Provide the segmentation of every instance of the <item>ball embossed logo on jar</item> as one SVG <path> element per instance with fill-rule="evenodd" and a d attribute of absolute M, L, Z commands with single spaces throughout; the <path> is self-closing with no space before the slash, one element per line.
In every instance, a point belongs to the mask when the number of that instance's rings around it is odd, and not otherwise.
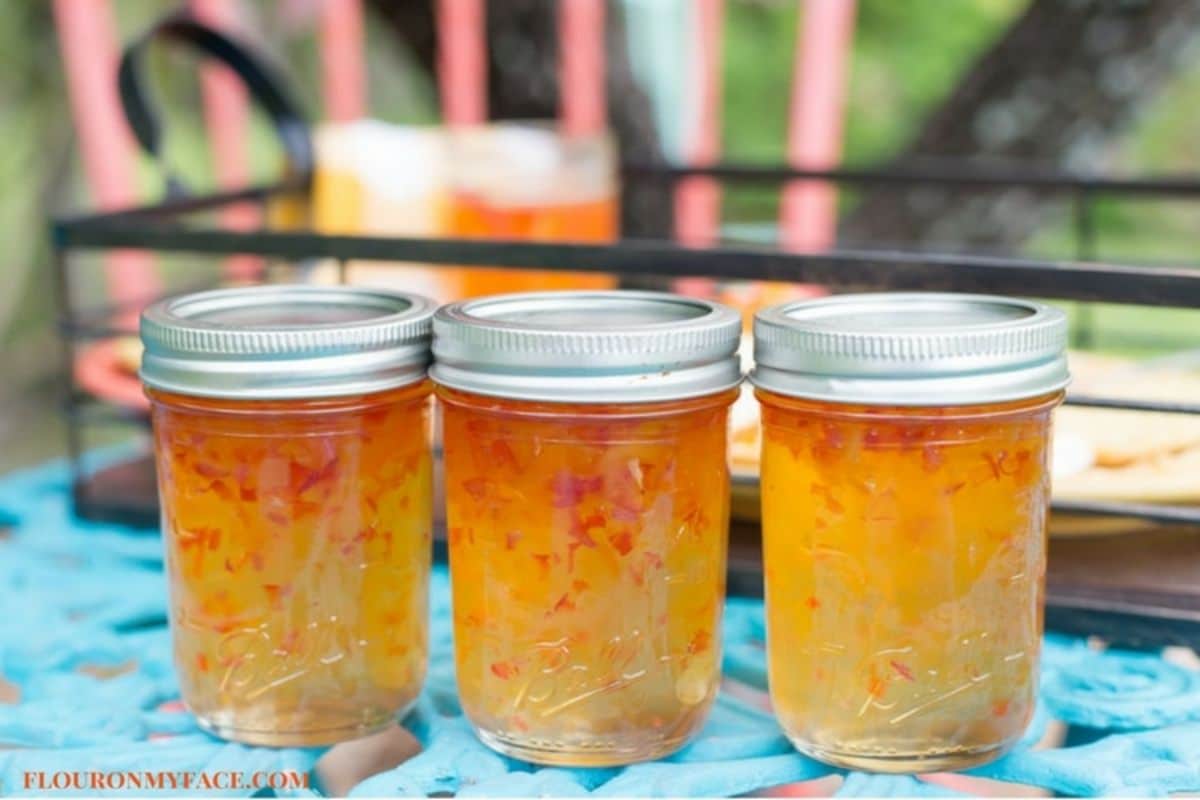
<path fill-rule="evenodd" d="M 800 750 L 837 766 L 890 772 L 924 772 L 967 767 L 999 756 L 1019 738 L 1033 714 L 1042 621 L 1050 420 L 1067 382 L 1065 317 L 1046 305 L 1002 298 L 929 294 L 845 295 L 760 311 L 755 326 L 756 367 L 752 377 L 762 407 L 763 443 L 761 472 L 769 680 L 774 709 L 786 733 Z"/>
<path fill-rule="evenodd" d="M 142 333 L 146 348 L 141 374 L 151 400 L 175 652 L 183 698 L 204 728 L 226 738 L 267 745 L 319 745 L 363 735 L 389 722 L 415 699 L 424 677 L 432 514 L 432 457 L 429 437 L 430 387 L 424 376 L 429 359 L 431 302 L 418 297 L 342 288 L 262 287 L 191 294 L 152 306 L 143 314 Z"/>

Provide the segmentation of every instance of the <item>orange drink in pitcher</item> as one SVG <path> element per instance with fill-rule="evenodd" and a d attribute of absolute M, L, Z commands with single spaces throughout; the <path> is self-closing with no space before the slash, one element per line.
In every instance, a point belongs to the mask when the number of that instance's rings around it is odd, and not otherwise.
<path fill-rule="evenodd" d="M 505 122 L 449 132 L 449 193 L 443 226 L 447 235 L 454 237 L 538 242 L 605 243 L 618 239 L 619 219 L 614 145 L 607 133 L 584 136 L 563 136 L 549 123 L 525 122 Z M 603 289 L 615 287 L 616 277 L 601 273 L 569 272 L 465 267 L 455 273 L 461 297 L 544 289 Z"/>

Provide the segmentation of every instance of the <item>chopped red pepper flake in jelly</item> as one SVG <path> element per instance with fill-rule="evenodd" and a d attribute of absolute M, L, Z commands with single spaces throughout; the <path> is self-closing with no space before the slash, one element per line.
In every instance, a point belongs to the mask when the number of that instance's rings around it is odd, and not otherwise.
<path fill-rule="evenodd" d="M 424 384 L 378 394 L 318 401 L 219 401 L 150 392 L 164 517 L 174 647 L 182 693 L 196 714 L 239 730 L 341 736 L 375 720 L 382 723 L 417 696 L 425 672 L 432 464 L 428 439 L 429 387 Z"/>
<path fill-rule="evenodd" d="M 263 584 L 262 588 L 268 599 L 268 603 L 272 610 L 283 611 L 283 601 L 290 593 L 290 587 L 273 584 Z"/>
<path fill-rule="evenodd" d="M 555 508 L 571 508 L 577 506 L 586 495 L 599 491 L 603 485 L 603 479 L 598 476 L 583 476 L 575 475 L 568 471 L 559 471 L 554 476 L 551 483 L 553 496 L 553 504 Z"/>
<path fill-rule="evenodd" d="M 467 493 L 478 500 L 482 500 L 487 494 L 487 482 L 485 478 L 475 477 L 462 482 L 463 487 Z"/>
<path fill-rule="evenodd" d="M 774 710 L 788 735 L 831 752 L 893 759 L 896 753 L 991 751 L 1018 738 L 1032 715 L 1042 620 L 1040 602 L 1045 569 L 1044 540 L 1048 482 L 1049 415 L 1059 395 L 1001 404 L 942 408 L 855 406 L 789 398 L 759 389 L 763 423 L 762 498 L 769 678 Z"/>
<path fill-rule="evenodd" d="M 515 676 L 519 670 L 515 665 L 507 662 L 494 662 L 490 668 L 491 672 L 496 676 L 502 679 L 507 680 Z"/>
<path fill-rule="evenodd" d="M 585 749 L 618 738 L 628 743 L 681 741 L 702 724 L 719 679 L 719 618 L 724 588 L 724 559 L 728 512 L 726 416 L 733 394 L 646 406 L 547 404 L 491 398 L 438 388 L 443 410 L 447 503 L 458 682 L 463 709 L 478 728 L 505 741 L 559 741 Z M 476 487 L 498 485 L 520 501 L 500 504 Z M 510 547 L 511 531 L 520 531 L 519 547 Z M 473 541 L 454 531 L 473 529 Z"/>
<path fill-rule="evenodd" d="M 511 447 L 504 440 L 498 439 L 493 441 L 490 450 L 493 457 L 502 468 L 513 469 L 519 468 L 517 460 Z"/>
<path fill-rule="evenodd" d="M 193 464 L 193 469 L 200 477 L 210 479 L 217 479 L 226 477 L 230 474 L 228 470 L 225 470 L 208 463 L 202 461 L 198 461 Z"/>
<path fill-rule="evenodd" d="M 637 523 L 640 519 L 640 512 L 638 509 L 624 505 L 616 504 L 612 507 L 611 516 L 616 521 L 626 523 Z"/>
<path fill-rule="evenodd" d="M 626 529 L 613 534 L 609 536 L 609 541 L 617 551 L 619 553 L 624 556 L 629 554 L 633 548 L 633 541 L 632 532 Z"/>

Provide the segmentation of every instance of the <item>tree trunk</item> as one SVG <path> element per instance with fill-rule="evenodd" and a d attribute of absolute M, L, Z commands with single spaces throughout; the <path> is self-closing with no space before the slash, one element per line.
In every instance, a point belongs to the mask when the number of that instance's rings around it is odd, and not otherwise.
<path fill-rule="evenodd" d="M 973 66 L 915 139 L 894 161 L 910 166 L 924 158 L 980 158 L 992 164 L 1003 161 L 1095 169 L 1112 138 L 1171 76 L 1200 19 L 1200 3 L 1193 0 L 1034 0 L 1023 15 Z M 838 236 L 844 246 L 981 247 L 1004 250 L 1020 244 L 1041 226 L 1056 200 L 1024 189 L 963 189 L 930 186 L 909 189 L 871 188 L 860 204 L 843 218 Z"/>

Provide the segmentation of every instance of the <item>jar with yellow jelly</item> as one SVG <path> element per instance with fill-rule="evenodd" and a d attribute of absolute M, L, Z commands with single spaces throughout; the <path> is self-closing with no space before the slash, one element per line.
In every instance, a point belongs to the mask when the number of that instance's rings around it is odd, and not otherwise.
<path fill-rule="evenodd" d="M 484 743 L 503 753 L 537 763 L 590 766 L 623 764 L 662 757 L 681 747 L 703 724 L 718 689 L 729 506 L 726 420 L 740 380 L 737 348 L 741 323 L 736 312 L 719 304 L 656 293 L 611 291 L 502 295 L 444 306 L 434 317 L 434 380 L 442 406 L 446 493 L 457 673 L 462 708 Z"/>
<path fill-rule="evenodd" d="M 998 757 L 1020 737 L 1033 715 L 1042 627 L 1051 417 L 1067 383 L 1065 315 L 1046 305 L 1006 298 L 917 293 L 842 296 L 777 306 L 758 313 L 755 325 L 756 367 L 752 378 L 763 411 L 762 501 L 769 680 L 773 707 L 784 730 L 802 752 L 837 766 L 885 772 L 918 772 L 962 768 Z"/>
<path fill-rule="evenodd" d="M 362 736 L 388 723 L 414 701 L 424 680 L 427 652 L 427 601 L 432 519 L 429 383 L 426 378 L 433 302 L 417 296 L 343 288 L 276 286 L 202 292 L 160 302 L 143 312 L 141 330 L 145 351 L 141 373 L 151 404 L 175 659 L 183 699 L 202 727 L 223 738 L 264 745 L 311 746 Z"/>

